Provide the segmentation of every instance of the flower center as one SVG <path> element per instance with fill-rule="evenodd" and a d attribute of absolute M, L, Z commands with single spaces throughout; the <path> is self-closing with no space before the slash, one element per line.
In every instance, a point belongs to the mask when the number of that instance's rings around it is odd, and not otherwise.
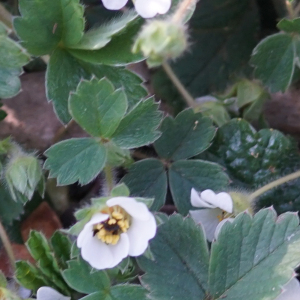
<path fill-rule="evenodd" d="M 222 210 L 221 214 L 217 216 L 218 220 L 219 220 L 219 222 L 223 221 L 223 220 L 228 218 L 234 215 L 232 214 Z"/>
<path fill-rule="evenodd" d="M 95 236 L 103 242 L 114 245 L 118 242 L 122 233 L 126 232 L 130 226 L 131 217 L 127 214 L 125 210 L 118 206 L 113 206 L 115 207 L 110 208 L 108 213 L 110 215 L 108 219 L 104 221 L 93 226 L 93 236 Z"/>

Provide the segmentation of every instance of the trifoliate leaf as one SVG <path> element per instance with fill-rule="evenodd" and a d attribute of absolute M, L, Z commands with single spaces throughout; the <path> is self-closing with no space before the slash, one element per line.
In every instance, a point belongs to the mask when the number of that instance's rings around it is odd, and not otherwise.
<path fill-rule="evenodd" d="M 122 300 L 126 299 L 135 300 L 145 300 L 149 299 L 147 296 L 147 292 L 144 288 L 139 285 L 131 285 L 128 284 L 124 285 L 116 285 L 111 288 L 108 294 L 107 291 L 93 293 L 80 299 L 81 300 L 100 300 L 98 299 L 105 300 Z"/>
<path fill-rule="evenodd" d="M 146 274 L 142 276 L 142 283 L 149 291 L 153 299 L 162 300 L 168 299 L 179 300 L 185 299 L 194 300 L 204 300 L 208 286 L 208 280 L 209 256 L 207 244 L 203 230 L 190 218 L 183 219 L 180 215 L 170 216 L 168 221 L 158 227 L 156 237 L 150 241 L 150 247 L 155 259 L 154 261 L 148 259 L 142 256 L 137 259 L 140 266 Z"/>
<path fill-rule="evenodd" d="M 114 133 L 126 112 L 127 108 L 127 101 L 126 96 L 123 90 L 115 90 L 111 82 L 104 78 L 99 81 L 95 78 L 90 81 L 82 81 L 78 86 L 75 94 L 71 94 L 69 101 L 69 111 L 76 122 L 86 131 L 94 137 L 110 138 Z"/>
<path fill-rule="evenodd" d="M 160 157 L 170 160 L 186 159 L 194 156 L 202 152 L 209 147 L 211 141 L 215 134 L 216 130 L 213 126 L 210 118 L 203 117 L 201 113 L 194 113 L 192 109 L 187 109 L 182 112 L 174 119 L 171 117 L 166 117 L 162 123 L 160 129 L 162 133 L 161 137 L 155 142 L 154 147 Z"/>
<path fill-rule="evenodd" d="M 165 168 L 161 161 L 154 159 L 144 159 L 134 164 L 129 168 L 128 173 L 124 176 L 122 180 L 128 187 L 132 196 L 147 197 L 154 197 L 154 201 L 150 209 L 154 211 L 161 209 L 160 208 L 164 205 L 167 191 L 167 178 Z"/>
<path fill-rule="evenodd" d="M 80 42 L 70 48 L 78 49 L 93 50 L 97 50 L 102 48 L 109 43 L 114 35 L 118 34 L 122 31 L 125 30 L 127 25 L 138 17 L 134 10 L 129 10 L 131 11 L 126 12 L 117 18 L 112 19 L 112 20 L 105 24 L 104 24 L 97 28 L 93 28 L 85 33 Z"/>
<path fill-rule="evenodd" d="M 53 0 L 50 2 L 47 0 L 32 0 L 34 1 L 19 0 L 19 8 L 21 16 L 14 19 L 14 26 L 18 35 L 23 42 L 24 47 L 32 54 L 38 56 L 49 54 L 60 44 L 66 47 L 72 46 L 78 43 L 81 39 L 83 35 L 84 23 L 83 15 L 84 11 L 83 6 L 79 4 L 79 0 Z"/>
<path fill-rule="evenodd" d="M 76 259 L 78 260 L 73 260 L 68 262 L 68 269 L 63 271 L 63 277 L 70 287 L 79 292 L 88 294 L 91 293 L 101 291 L 103 292 L 109 290 L 110 286 L 110 281 L 105 271 L 94 270 L 92 273 L 92 269 L 87 262 L 86 262 L 81 258 Z"/>
<path fill-rule="evenodd" d="M 19 92 L 20 88 L 20 81 L 18 77 L 22 72 L 21 67 L 28 63 L 30 59 L 30 57 L 20 45 L 15 42 L 7 36 L 8 32 L 4 25 L 0 21 L 0 45 L 1 43 L 0 52 L 0 98 L 9 98 L 15 95 Z"/>
<path fill-rule="evenodd" d="M 233 183 L 231 184 L 235 188 L 244 188 L 249 191 L 253 190 L 283 176 L 299 170 L 300 166 L 300 157 L 296 143 L 291 140 L 278 131 L 271 129 L 264 129 L 257 132 L 249 123 L 244 120 L 238 119 L 233 119 L 218 130 L 215 140 L 211 148 L 209 149 L 207 159 L 217 162 L 224 166 Z M 269 191 L 261 196 L 256 204 L 257 208 L 273 205 L 278 212 L 292 211 L 296 211 L 300 209 L 300 189 L 299 180 L 295 180 Z"/>
<path fill-rule="evenodd" d="M 101 143 L 91 138 L 81 138 L 77 139 L 70 139 L 56 144 L 49 148 L 45 153 L 48 158 L 45 163 L 44 168 L 50 170 L 50 174 L 49 177 L 57 177 L 57 183 L 60 185 L 66 185 L 74 183 L 77 181 L 83 185 L 88 183 L 96 177 L 100 173 L 104 166 L 106 161 L 106 149 Z"/>
<path fill-rule="evenodd" d="M 144 60 L 144 57 L 140 54 L 135 54 L 131 51 L 133 40 L 139 31 L 143 21 L 140 19 L 135 20 L 137 21 L 132 21 L 126 28 L 126 30 L 119 34 L 113 37 L 109 43 L 105 47 L 98 50 L 83 50 L 69 49 L 69 51 L 72 55 L 78 59 L 89 63 L 110 65 L 115 66 L 127 65 L 128 64 Z"/>
<path fill-rule="evenodd" d="M 75 91 L 81 79 L 85 79 L 90 80 L 94 75 L 99 79 L 105 77 L 111 81 L 115 88 L 124 88 L 130 109 L 143 98 L 147 95 L 146 89 L 141 86 L 142 80 L 134 73 L 124 68 L 120 68 L 102 65 L 94 65 L 77 60 L 65 50 L 57 48 L 51 56 L 47 70 L 46 79 L 46 92 L 48 100 L 53 102 L 54 108 L 59 119 L 64 123 L 68 123 L 71 119 L 68 109 L 68 99 L 71 91 Z"/>
<path fill-rule="evenodd" d="M 254 76 L 261 80 L 263 84 L 267 86 L 271 92 L 285 91 L 289 87 L 294 73 L 296 61 L 300 48 L 300 37 L 283 33 L 279 33 L 267 37 L 258 44 L 253 51 L 250 62 L 255 68 Z"/>
<path fill-rule="evenodd" d="M 147 99 L 138 103 L 122 120 L 119 125 L 119 126 L 113 135 L 112 140 L 115 144 L 122 148 L 130 149 L 147 145 L 155 141 L 160 135 L 160 133 L 157 129 L 161 121 L 162 113 L 158 109 L 158 104 L 154 102 L 153 96 Z"/>
<path fill-rule="evenodd" d="M 282 287 L 285 284 L 294 276 L 294 269 L 300 264 L 300 252 L 299 254 L 300 240 L 299 219 L 296 213 L 287 213 L 276 218 L 276 212 L 272 209 L 264 209 L 256 214 L 252 219 L 250 215 L 244 213 L 240 214 L 232 223 L 228 222 L 222 228 L 218 236 L 217 241 L 212 243 L 209 274 L 209 289 L 213 299 L 251 299 L 255 300 L 266 299 L 275 299 L 281 293 Z"/>
<path fill-rule="evenodd" d="M 212 163 L 206 161 L 196 160 L 190 160 L 186 161 L 180 160 L 171 165 L 169 169 L 169 183 L 171 192 L 176 206 L 181 214 L 186 215 L 190 209 L 192 209 L 191 203 L 190 201 L 191 189 L 194 188 L 198 191 L 202 191 L 206 189 L 211 189 L 215 191 L 223 191 L 226 186 L 228 185 L 229 181 L 227 174 L 225 173 L 220 165 Z"/>

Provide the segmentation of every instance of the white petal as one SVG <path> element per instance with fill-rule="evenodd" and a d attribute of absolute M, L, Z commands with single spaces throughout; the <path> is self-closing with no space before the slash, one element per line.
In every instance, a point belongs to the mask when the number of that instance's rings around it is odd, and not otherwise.
<path fill-rule="evenodd" d="M 206 237 L 208 241 L 212 241 L 214 238 L 214 234 L 216 229 L 219 222 L 218 216 L 222 214 L 222 210 L 218 208 L 213 208 L 215 209 L 206 209 L 191 211 L 190 212 L 191 217 L 195 220 L 196 223 L 201 223 L 203 227 L 206 234 Z"/>
<path fill-rule="evenodd" d="M 161 14 L 165 14 L 170 8 L 171 4 L 171 0 L 136 0 L 135 3 L 135 7 L 139 15 L 140 15 L 144 18 L 150 18 L 154 17 L 157 13 Z"/>
<path fill-rule="evenodd" d="M 210 190 L 206 190 L 202 192 L 200 196 L 203 200 L 210 204 L 214 207 L 218 207 L 227 212 L 232 213 L 233 209 L 233 202 L 231 197 L 228 193 L 222 192 L 218 194 L 216 194 L 212 191 Z"/>
<path fill-rule="evenodd" d="M 216 231 L 215 229 L 215 233 L 214 236 L 216 240 L 218 236 L 222 227 L 227 221 L 232 223 L 234 219 L 235 218 L 229 218 L 222 220 L 217 226 Z"/>
<path fill-rule="evenodd" d="M 300 286 L 299 281 L 295 278 L 294 278 L 291 280 L 283 287 L 284 291 L 281 295 L 280 295 L 274 300 L 299 300 L 300 298 Z"/>
<path fill-rule="evenodd" d="M 121 262 L 124 258 L 128 256 L 129 248 L 129 239 L 126 233 L 124 233 L 120 235 L 120 239 L 117 244 L 113 245 L 108 245 L 108 247 L 111 252 L 113 256 L 113 262 L 110 266 L 109 268 L 113 268 L 114 267 Z"/>
<path fill-rule="evenodd" d="M 114 264 L 114 257 L 112 253 L 109 248 L 109 246 L 100 240 L 96 237 L 93 237 L 93 232 L 91 232 L 91 236 L 87 238 L 85 238 L 84 243 L 81 249 L 81 254 L 82 258 L 88 262 L 91 266 L 97 269 L 103 269 L 110 268 L 110 266 Z"/>
<path fill-rule="evenodd" d="M 197 191 L 193 188 L 192 187 L 191 194 L 191 202 L 192 206 L 202 208 L 214 208 L 214 206 L 208 203 L 202 199 Z M 210 190 L 205 190 L 207 191 L 201 192 L 203 193 L 208 191 L 208 193 L 212 192 L 215 197 L 215 193 L 214 192 Z"/>
<path fill-rule="evenodd" d="M 144 253 L 148 245 L 148 241 L 155 236 L 156 230 L 156 224 L 154 216 L 153 217 L 152 213 L 148 221 L 143 221 L 133 218 L 132 221 L 131 225 L 127 232 L 129 239 L 130 244 L 129 253 L 130 256 L 138 256 Z"/>
<path fill-rule="evenodd" d="M 37 300 L 69 300 L 70 298 L 71 297 L 67 297 L 61 294 L 52 288 L 50 287 L 44 286 L 46 287 L 40 287 L 37 291 Z"/>
<path fill-rule="evenodd" d="M 118 205 L 124 209 L 128 214 L 134 218 L 145 221 L 149 219 L 152 214 L 149 211 L 147 207 L 144 203 L 138 202 L 133 198 L 127 197 L 116 197 L 110 199 L 106 202 L 107 206 L 111 207 L 117 205 Z"/>
<path fill-rule="evenodd" d="M 104 7 L 110 10 L 118 10 L 124 7 L 126 4 L 128 0 L 102 0 Z"/>
<path fill-rule="evenodd" d="M 89 222 L 85 225 L 83 229 L 78 236 L 77 241 L 77 245 L 80 249 L 83 246 L 85 238 L 90 236 L 91 233 L 92 235 L 93 229 L 93 225 L 104 221 L 109 217 L 109 215 L 100 213 L 95 213 L 97 214 L 94 214 Z"/>

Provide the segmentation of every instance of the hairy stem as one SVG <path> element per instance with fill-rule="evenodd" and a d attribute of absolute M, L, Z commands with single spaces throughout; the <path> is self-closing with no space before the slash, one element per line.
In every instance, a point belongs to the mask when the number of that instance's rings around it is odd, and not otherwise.
<path fill-rule="evenodd" d="M 260 188 L 254 192 L 250 195 L 250 199 L 252 200 L 263 194 L 268 191 L 289 181 L 296 179 L 300 177 L 300 170 L 280 178 Z"/>
<path fill-rule="evenodd" d="M 179 7 L 173 16 L 172 20 L 176 23 L 178 22 L 182 22 L 185 16 L 186 11 L 189 9 L 192 4 L 196 2 L 196 0 L 184 0 L 180 5 Z"/>
<path fill-rule="evenodd" d="M 15 265 L 15 259 L 11 243 L 4 227 L 1 221 L 0 222 L 0 237 L 2 241 L 4 248 L 8 256 L 11 266 L 13 272 L 14 272 L 16 268 Z"/>
<path fill-rule="evenodd" d="M 193 107 L 195 106 L 194 98 L 193 98 L 182 84 L 170 66 L 167 62 L 164 62 L 162 65 L 163 68 L 166 73 L 172 82 L 175 86 L 186 102 L 188 106 Z"/>
<path fill-rule="evenodd" d="M 108 188 L 108 192 L 110 193 L 114 186 L 114 181 L 113 170 L 111 166 L 110 165 L 106 165 L 104 169 L 105 178 L 107 187 Z"/>

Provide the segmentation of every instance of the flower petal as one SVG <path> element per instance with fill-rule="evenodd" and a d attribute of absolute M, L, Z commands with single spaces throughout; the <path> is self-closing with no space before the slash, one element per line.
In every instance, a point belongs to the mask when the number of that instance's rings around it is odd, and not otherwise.
<path fill-rule="evenodd" d="M 129 239 L 127 234 L 125 233 L 124 233 L 120 235 L 120 239 L 117 244 L 113 245 L 108 245 L 109 249 L 111 252 L 113 256 L 113 261 L 112 265 L 108 268 L 112 268 L 114 267 L 121 262 L 124 258 L 128 256 L 129 248 Z"/>
<path fill-rule="evenodd" d="M 118 205 L 124 209 L 128 214 L 134 218 L 144 221 L 150 220 L 149 219 L 152 214 L 149 211 L 147 207 L 144 203 L 138 202 L 133 198 L 127 197 L 116 197 L 110 199 L 106 202 L 107 206 L 111 207 L 117 205 Z"/>
<path fill-rule="evenodd" d="M 139 15 L 140 15 L 144 18 L 150 18 L 154 17 L 157 13 L 161 14 L 165 14 L 170 8 L 171 4 L 171 0 L 136 0 L 135 3 L 135 7 Z"/>
<path fill-rule="evenodd" d="M 232 223 L 234 219 L 235 218 L 228 218 L 223 220 L 217 225 L 214 236 L 215 238 L 216 240 L 218 236 L 222 227 L 227 221 Z"/>
<path fill-rule="evenodd" d="M 214 206 L 208 203 L 201 198 L 199 193 L 193 188 L 192 187 L 191 194 L 191 202 L 192 206 L 202 208 L 214 208 Z M 209 193 L 212 192 L 215 197 L 215 193 L 213 191 L 209 190 L 205 190 L 205 191 L 201 193 L 201 194 L 205 192 Z"/>
<path fill-rule="evenodd" d="M 275 300 L 299 300 L 300 298 L 300 285 L 299 281 L 295 278 L 294 278 L 288 282 L 283 288 L 284 289 L 283 293 L 278 296 Z"/>
<path fill-rule="evenodd" d="M 84 244 L 81 249 L 81 254 L 82 258 L 88 262 L 91 266 L 97 269 L 103 269 L 110 268 L 113 264 L 114 266 L 114 257 L 108 245 L 103 242 L 96 237 L 93 237 L 93 233 L 91 231 L 91 235 L 87 238 L 84 239 Z"/>
<path fill-rule="evenodd" d="M 214 207 L 218 207 L 227 212 L 232 213 L 233 209 L 233 202 L 231 197 L 228 193 L 222 192 L 218 194 L 216 194 L 211 190 L 206 190 L 201 193 L 200 197 L 209 204 L 210 204 Z"/>
<path fill-rule="evenodd" d="M 37 300 L 68 300 L 72 298 L 68 297 L 67 297 L 61 294 L 52 288 L 51 287 L 43 286 L 45 287 L 40 287 L 37 291 Z"/>
<path fill-rule="evenodd" d="M 205 231 L 207 240 L 211 242 L 214 238 L 215 231 L 219 223 L 219 221 L 218 216 L 222 214 L 222 210 L 218 208 L 213 208 L 215 209 L 206 209 L 191 211 L 190 212 L 191 217 L 195 220 L 196 223 L 201 223 Z"/>
<path fill-rule="evenodd" d="M 84 244 L 84 242 L 85 238 L 90 236 L 90 234 L 92 234 L 93 225 L 101 222 L 106 220 L 109 216 L 110 215 L 99 213 L 95 213 L 97 214 L 94 214 L 89 222 L 85 225 L 83 229 L 78 236 L 77 241 L 77 245 L 80 249 Z"/>
<path fill-rule="evenodd" d="M 129 253 L 130 256 L 138 256 L 144 253 L 147 248 L 148 244 L 148 241 L 154 237 L 156 232 L 156 222 L 154 217 L 151 213 L 150 216 L 149 220 L 145 221 L 141 221 L 137 219 L 133 218 L 132 221 L 131 225 L 127 233 L 128 235 L 129 240 L 130 244 Z"/>
<path fill-rule="evenodd" d="M 102 0 L 104 7 L 110 10 L 118 10 L 124 7 L 128 1 L 129 0 Z"/>

